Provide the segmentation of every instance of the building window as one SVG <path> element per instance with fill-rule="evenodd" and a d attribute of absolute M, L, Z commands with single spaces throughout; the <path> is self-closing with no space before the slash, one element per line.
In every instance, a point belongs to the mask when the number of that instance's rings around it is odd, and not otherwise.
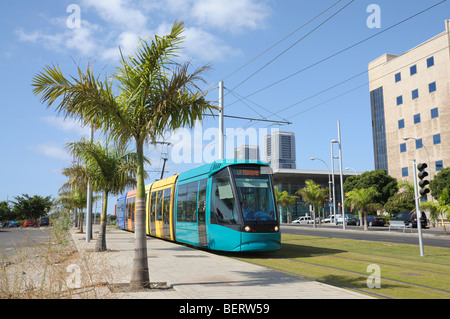
<path fill-rule="evenodd" d="M 441 143 L 441 139 L 440 134 L 437 134 L 433 135 L 433 143 L 434 145 L 439 144 Z"/>
<path fill-rule="evenodd" d="M 417 67 L 418 66 L 414 65 L 410 67 L 410 74 L 411 76 L 417 73 Z"/>
<path fill-rule="evenodd" d="M 398 121 L 398 128 L 401 129 L 405 127 L 404 119 L 402 119 Z"/>
<path fill-rule="evenodd" d="M 435 91 L 436 91 L 436 82 L 431 82 L 433 83 L 429 83 L 429 93 L 431 93 Z"/>
<path fill-rule="evenodd" d="M 418 89 L 416 89 L 412 91 L 412 98 L 413 100 L 418 98 L 419 97 L 419 93 Z"/>
<path fill-rule="evenodd" d="M 434 57 L 431 57 L 427 59 L 427 66 L 428 68 L 434 65 Z"/>
<path fill-rule="evenodd" d="M 432 119 L 435 118 L 439 117 L 439 111 L 437 107 L 432 109 L 431 110 L 431 117 Z"/>
<path fill-rule="evenodd" d="M 400 81 L 401 81 L 401 73 L 400 72 L 396 74 L 395 75 L 395 81 L 396 83 Z"/>
<path fill-rule="evenodd" d="M 401 145 L 400 143 L 400 152 L 403 153 L 407 151 L 406 147 L 406 143 L 402 143 Z"/>
<path fill-rule="evenodd" d="M 407 177 L 408 175 L 408 167 L 403 167 L 402 170 L 402 177 Z"/>
<path fill-rule="evenodd" d="M 421 122 L 421 120 L 420 113 L 416 114 L 414 116 L 414 124 L 417 124 Z"/>
<path fill-rule="evenodd" d="M 397 105 L 399 105 L 403 104 L 403 100 L 402 96 L 398 96 L 397 99 Z"/>
<path fill-rule="evenodd" d="M 423 147 L 422 140 L 423 139 L 416 139 L 416 149 L 419 149 Z"/>
<path fill-rule="evenodd" d="M 443 162 L 444 161 L 440 160 L 435 162 L 435 166 L 436 172 L 440 171 L 443 167 Z"/>

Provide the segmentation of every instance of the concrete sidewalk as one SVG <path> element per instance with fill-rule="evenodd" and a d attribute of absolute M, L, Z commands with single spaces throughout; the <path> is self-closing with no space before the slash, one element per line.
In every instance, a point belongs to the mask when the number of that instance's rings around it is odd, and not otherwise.
<path fill-rule="evenodd" d="M 118 298 L 149 299 L 371 299 L 371 297 L 344 289 L 321 283 L 304 279 L 208 252 L 154 238 L 147 237 L 148 261 L 151 282 L 167 282 L 173 289 L 138 292 L 116 292 L 105 297 Z M 134 253 L 134 234 L 108 227 L 106 236 L 108 252 L 98 253 L 93 252 L 99 229 L 94 226 L 94 239 L 86 243 L 85 234 L 79 234 L 75 230 L 71 232 L 74 244 L 80 252 L 88 252 L 90 262 L 102 263 L 102 267 L 108 269 L 107 282 L 117 284 L 130 282 Z"/>

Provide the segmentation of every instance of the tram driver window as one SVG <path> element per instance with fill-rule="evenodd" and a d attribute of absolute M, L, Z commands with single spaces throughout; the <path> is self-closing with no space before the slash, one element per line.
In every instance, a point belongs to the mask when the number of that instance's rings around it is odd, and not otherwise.
<path fill-rule="evenodd" d="M 214 176 L 212 184 L 212 201 L 211 218 L 213 223 L 226 224 L 238 224 L 238 216 L 232 189 L 230 182 L 229 175 L 221 177 L 222 176 Z"/>

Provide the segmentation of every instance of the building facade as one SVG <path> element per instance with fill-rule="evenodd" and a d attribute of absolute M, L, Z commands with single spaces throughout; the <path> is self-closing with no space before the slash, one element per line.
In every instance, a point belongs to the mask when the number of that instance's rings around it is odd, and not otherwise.
<path fill-rule="evenodd" d="M 238 159 L 255 160 L 260 160 L 260 151 L 259 146 L 251 145 L 242 145 L 239 147 L 234 149 L 234 158 Z"/>
<path fill-rule="evenodd" d="M 265 161 L 271 165 L 272 169 L 296 169 L 296 157 L 295 138 L 295 134 L 290 132 L 285 132 L 275 131 L 270 135 L 266 135 L 264 143 L 265 147 Z"/>
<path fill-rule="evenodd" d="M 330 187 L 332 179 L 331 172 L 327 171 L 292 169 L 277 169 L 273 171 L 273 179 L 274 185 L 280 192 L 287 191 L 289 195 L 295 195 L 297 191 L 305 187 L 306 185 L 306 180 L 312 180 L 323 188 L 328 188 L 331 196 L 335 201 L 335 205 L 336 213 L 341 213 L 340 207 L 341 199 L 340 176 L 339 172 L 335 172 L 334 178 L 335 182 L 334 189 L 335 189 L 335 193 L 333 197 L 332 190 L 334 188 Z M 301 216 L 307 215 L 311 216 L 310 206 L 299 196 L 295 204 L 289 207 L 289 211 L 293 220 Z M 323 218 L 333 214 L 333 206 L 329 203 L 324 203 L 317 213 L 316 218 L 319 214 Z M 287 209 L 278 205 L 278 208 L 280 212 L 280 219 L 283 223 L 287 223 Z M 357 175 L 357 172 L 343 172 L 343 184 L 348 177 Z M 344 204 L 346 214 L 351 210 Z"/>
<path fill-rule="evenodd" d="M 405 179 L 412 181 L 413 176 L 412 167 L 412 160 L 429 164 L 428 172 L 433 176 L 444 167 L 449 166 L 450 160 L 450 20 L 445 20 L 446 31 L 436 36 L 401 55 L 386 54 L 371 62 L 369 66 L 370 94 L 375 164 L 375 169 L 387 169 L 388 174 L 400 180 Z"/>

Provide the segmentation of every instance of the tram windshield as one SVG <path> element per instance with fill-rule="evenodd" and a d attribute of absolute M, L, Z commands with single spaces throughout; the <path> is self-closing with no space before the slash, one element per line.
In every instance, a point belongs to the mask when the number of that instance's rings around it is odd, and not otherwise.
<path fill-rule="evenodd" d="M 248 168 L 241 167 L 237 168 L 233 168 L 232 170 L 235 182 L 239 203 L 241 207 L 243 218 L 245 222 L 265 223 L 272 223 L 277 222 L 273 191 L 270 176 L 270 168 L 266 167 Z"/>

